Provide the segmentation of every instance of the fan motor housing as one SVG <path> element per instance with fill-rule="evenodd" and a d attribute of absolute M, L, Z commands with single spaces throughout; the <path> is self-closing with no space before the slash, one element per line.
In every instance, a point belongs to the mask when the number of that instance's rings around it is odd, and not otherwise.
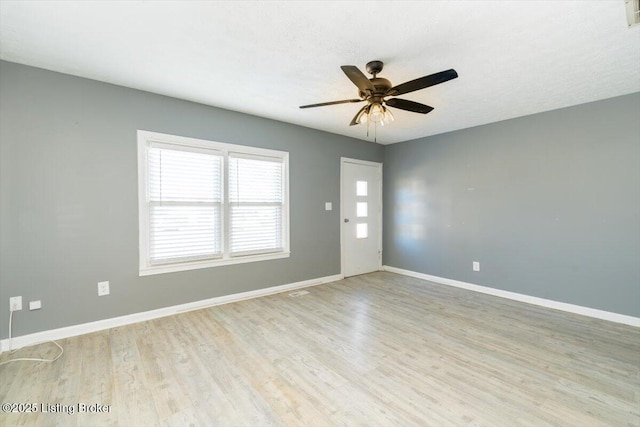
<path fill-rule="evenodd" d="M 375 91 L 376 93 L 380 92 L 383 93 L 385 92 L 392 87 L 392 85 L 390 81 L 384 78 L 380 78 L 376 77 L 371 79 L 370 80 L 375 87 Z"/>
<path fill-rule="evenodd" d="M 369 79 L 373 85 L 375 90 L 372 94 L 368 94 L 365 92 L 359 91 L 359 96 L 364 99 L 375 96 L 379 97 L 384 95 L 392 86 L 391 82 L 384 78 L 376 77 Z"/>

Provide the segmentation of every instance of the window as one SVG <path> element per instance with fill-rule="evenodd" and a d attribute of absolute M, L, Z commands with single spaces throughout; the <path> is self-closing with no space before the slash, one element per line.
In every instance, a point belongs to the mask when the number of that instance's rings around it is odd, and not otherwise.
<path fill-rule="evenodd" d="M 284 152 L 207 141 L 142 131 L 138 131 L 140 254 L 140 275 L 154 274 L 238 263 L 289 257 L 288 210 L 288 153 Z"/>
<path fill-rule="evenodd" d="M 282 218 L 283 202 L 282 163 L 280 159 L 272 158 L 247 157 L 232 152 L 229 158 L 229 193 L 230 207 L 230 255 L 235 256 L 258 252 L 282 251 L 283 247 L 282 238 Z"/>
<path fill-rule="evenodd" d="M 151 143 L 147 149 L 148 207 L 149 240 L 148 245 L 149 252 L 148 257 L 149 264 L 163 264 L 221 257 L 222 252 L 221 242 L 222 160 L 222 153 L 190 150 L 186 147 L 179 149 L 166 145 Z"/>

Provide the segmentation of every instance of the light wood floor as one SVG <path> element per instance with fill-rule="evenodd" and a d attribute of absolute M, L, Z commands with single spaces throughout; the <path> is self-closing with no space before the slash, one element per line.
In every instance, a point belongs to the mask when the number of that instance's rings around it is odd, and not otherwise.
<path fill-rule="evenodd" d="M 66 352 L 55 364 L 18 362 L 0 367 L 0 402 L 64 404 L 76 406 L 78 402 L 111 405 L 110 414 L 64 413 L 1 414 L 2 425 L 127 426 L 147 425 L 258 426 L 264 425 L 475 426 L 640 426 L 640 329 L 537 307 L 381 271 L 307 289 L 311 294 L 294 298 L 285 293 L 196 311 L 60 341 Z M 57 350 L 51 343 L 0 356 L 0 361 L 17 356 L 53 356 Z"/>

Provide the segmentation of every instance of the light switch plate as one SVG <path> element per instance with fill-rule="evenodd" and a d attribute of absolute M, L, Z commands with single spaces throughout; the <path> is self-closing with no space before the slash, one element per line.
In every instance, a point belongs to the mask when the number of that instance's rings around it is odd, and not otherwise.
<path fill-rule="evenodd" d="M 332 203 L 330 202 L 326 202 L 325 205 L 325 210 L 327 211 L 331 211 L 332 209 Z"/>

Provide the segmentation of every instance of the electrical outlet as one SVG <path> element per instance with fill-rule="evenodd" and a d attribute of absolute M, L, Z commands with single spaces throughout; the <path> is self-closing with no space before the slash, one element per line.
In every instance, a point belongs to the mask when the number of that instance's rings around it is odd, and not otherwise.
<path fill-rule="evenodd" d="M 10 311 L 18 311 L 22 310 L 22 299 L 21 295 L 16 297 L 11 297 L 10 300 Z"/>
<path fill-rule="evenodd" d="M 110 289 L 108 280 L 103 282 L 99 282 L 98 285 L 98 296 L 103 296 L 111 294 L 110 293 Z"/>
<path fill-rule="evenodd" d="M 41 301 L 39 300 L 35 300 L 37 301 L 30 301 L 29 304 L 29 310 L 37 310 L 41 309 Z"/>
<path fill-rule="evenodd" d="M 480 270 L 480 263 L 476 261 L 473 261 L 473 271 L 479 272 Z"/>

